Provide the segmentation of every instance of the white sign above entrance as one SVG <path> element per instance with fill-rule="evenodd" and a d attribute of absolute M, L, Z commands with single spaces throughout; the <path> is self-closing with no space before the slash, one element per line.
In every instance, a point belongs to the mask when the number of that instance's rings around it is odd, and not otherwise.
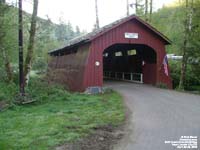
<path fill-rule="evenodd" d="M 125 38 L 134 39 L 138 39 L 138 33 L 131 33 L 125 32 Z"/>

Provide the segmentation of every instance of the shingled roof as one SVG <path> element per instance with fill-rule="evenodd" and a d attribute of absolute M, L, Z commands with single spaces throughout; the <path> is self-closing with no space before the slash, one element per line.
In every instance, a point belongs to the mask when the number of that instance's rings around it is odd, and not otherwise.
<path fill-rule="evenodd" d="M 162 39 L 166 42 L 166 45 L 171 43 L 171 41 L 164 35 L 156 29 L 149 24 L 138 17 L 134 15 L 132 15 L 118 20 L 99 29 L 95 30 L 94 31 L 89 33 L 75 38 L 71 40 L 63 47 L 59 49 L 53 50 L 48 52 L 49 54 L 53 54 L 55 52 L 62 51 L 64 49 L 68 49 L 72 47 L 87 43 L 91 41 L 101 35 L 105 33 L 106 32 L 110 31 L 111 29 L 115 28 L 124 23 L 130 20 L 135 19 L 139 22 L 141 23 L 152 31 L 156 34 Z"/>

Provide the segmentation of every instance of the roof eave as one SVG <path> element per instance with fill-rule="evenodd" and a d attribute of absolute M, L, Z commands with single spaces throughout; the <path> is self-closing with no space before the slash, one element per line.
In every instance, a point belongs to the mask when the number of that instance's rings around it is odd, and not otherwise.
<path fill-rule="evenodd" d="M 87 43 L 90 42 L 90 39 L 87 39 L 83 40 L 75 44 L 72 44 L 68 46 L 65 46 L 62 48 L 54 50 L 48 52 L 49 55 L 51 55 L 57 52 L 61 52 L 60 51 L 69 49 L 73 47 L 79 46 Z"/>
<path fill-rule="evenodd" d="M 119 26 L 125 22 L 130 20 L 135 19 L 144 25 L 155 33 L 162 39 L 165 41 L 165 45 L 169 45 L 172 44 L 172 41 L 165 36 L 165 35 L 160 32 L 155 28 L 148 23 L 141 19 L 135 15 L 131 15 L 133 16 L 130 16 L 125 19 L 121 22 L 117 24 L 112 27 L 107 29 L 104 31 L 99 33 L 90 39 L 91 40 L 95 39 L 104 34 L 107 32 L 108 32 L 113 29 Z"/>

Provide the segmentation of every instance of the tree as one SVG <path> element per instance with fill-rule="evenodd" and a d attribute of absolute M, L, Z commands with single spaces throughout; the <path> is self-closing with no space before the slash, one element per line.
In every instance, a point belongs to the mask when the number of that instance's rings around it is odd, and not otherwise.
<path fill-rule="evenodd" d="M 145 21 L 148 21 L 148 0 L 145 0 Z"/>
<path fill-rule="evenodd" d="M 79 36 L 81 34 L 79 26 L 76 26 L 76 31 L 75 32 L 76 36 Z"/>
<path fill-rule="evenodd" d="M 144 15 L 144 6 L 146 6 L 142 3 L 144 3 L 143 0 L 136 0 L 136 5 L 135 3 L 136 7 L 135 5 L 136 12 L 136 16 L 137 15 L 141 17 L 145 16 Z"/>
<path fill-rule="evenodd" d="M 127 16 L 129 16 L 129 0 L 126 0 L 126 2 L 127 6 L 126 4 L 127 10 Z"/>
<path fill-rule="evenodd" d="M 36 28 L 37 15 L 38 7 L 38 0 L 34 0 L 33 5 L 33 11 L 31 19 L 31 22 L 30 33 L 28 46 L 27 53 L 25 61 L 24 70 L 24 74 L 25 82 L 27 83 L 29 76 L 29 75 L 31 68 L 33 58 L 34 44 L 35 40 Z"/>
<path fill-rule="evenodd" d="M 150 0 L 150 7 L 149 18 L 149 22 L 153 21 L 152 20 L 152 16 L 153 6 L 153 0 Z"/>
<path fill-rule="evenodd" d="M 62 17 L 60 17 L 59 22 L 58 26 L 57 24 L 56 27 L 55 34 L 58 41 L 62 41 L 60 42 L 63 43 L 63 44 L 70 40 L 76 36 L 76 34 L 73 29 L 72 24 L 68 21 L 67 25 L 66 23 Z"/>
<path fill-rule="evenodd" d="M 135 13 L 138 14 L 138 0 L 135 0 Z"/>
<path fill-rule="evenodd" d="M 22 4 L 22 0 L 19 0 L 18 2 L 19 6 L 18 19 L 19 23 L 18 21 L 18 40 L 19 56 L 18 54 L 19 58 L 19 85 L 20 89 L 19 87 L 20 96 L 24 97 L 25 95 L 25 91 L 24 76 L 23 61 L 23 17 Z"/>
<path fill-rule="evenodd" d="M 8 52 L 4 49 L 6 48 L 1 48 L 2 52 L 3 60 L 4 60 L 4 64 L 7 75 L 8 82 L 11 82 L 13 79 L 13 74 L 11 65 L 10 60 L 8 54 Z"/>
<path fill-rule="evenodd" d="M 135 0 L 135 3 L 131 3 L 130 5 L 128 0 L 127 1 L 127 17 L 129 14 L 129 6 L 133 8 L 134 5 L 135 7 L 135 14 L 137 15 L 141 15 L 141 13 L 143 10 L 143 5 L 141 3 L 144 1 L 142 0 Z"/>
<path fill-rule="evenodd" d="M 67 40 L 73 39 L 75 35 L 75 33 L 73 29 L 72 25 L 68 20 L 68 24 L 66 25 L 67 33 Z"/>
<path fill-rule="evenodd" d="M 63 42 L 67 40 L 67 26 L 64 21 L 60 18 L 59 21 L 59 23 L 56 27 L 55 33 L 57 40 L 62 41 Z"/>
<path fill-rule="evenodd" d="M 13 74 L 12 70 L 9 56 L 8 51 L 4 46 L 4 43 L 6 34 L 5 27 L 6 29 L 5 20 L 5 14 L 8 13 L 9 9 L 9 7 L 5 4 L 5 0 L 0 0 L 0 49 L 4 64 L 5 72 L 6 70 L 8 82 L 11 82 L 13 79 Z"/>
<path fill-rule="evenodd" d="M 179 89 L 184 89 L 184 85 L 186 73 L 188 60 L 189 54 L 188 56 L 190 48 L 188 47 L 191 33 L 192 25 L 193 9 L 193 0 L 191 1 L 190 6 L 188 0 L 185 0 L 185 13 L 184 30 L 183 44 L 182 49 L 182 55 L 183 57 L 181 65 L 181 72 L 179 84 Z"/>
<path fill-rule="evenodd" d="M 96 21 L 95 28 L 98 29 L 99 29 L 100 25 L 99 27 L 99 21 L 98 8 L 98 2 L 99 1 L 95 0 L 95 5 L 96 17 Z"/>

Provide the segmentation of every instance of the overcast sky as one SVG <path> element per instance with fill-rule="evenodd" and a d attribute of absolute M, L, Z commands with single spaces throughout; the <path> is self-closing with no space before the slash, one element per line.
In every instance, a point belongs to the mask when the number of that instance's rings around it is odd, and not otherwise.
<path fill-rule="evenodd" d="M 46 18 L 47 15 L 54 22 L 58 23 L 59 18 L 62 17 L 62 19 L 66 22 L 70 21 L 74 27 L 75 26 L 77 25 L 79 26 L 81 30 L 85 30 L 90 31 L 93 27 L 95 23 L 95 16 L 94 1 L 96 0 L 39 0 L 39 6 L 38 15 L 43 18 Z M 125 17 L 126 13 L 126 0 L 98 0 L 99 8 L 100 26 L 103 26 L 114 21 L 123 17 Z M 173 2 L 175 0 L 153 0 L 154 2 L 154 10 L 156 10 L 166 4 Z M 23 0 L 23 8 L 24 10 L 29 12 L 30 14 L 32 11 L 32 1 L 34 0 Z M 129 12 L 133 13 L 134 11 L 131 7 Z M 134 0 L 129 0 L 130 3 L 136 1 Z M 18 0 L 6 0 L 9 1 L 14 1 L 16 2 Z"/>

